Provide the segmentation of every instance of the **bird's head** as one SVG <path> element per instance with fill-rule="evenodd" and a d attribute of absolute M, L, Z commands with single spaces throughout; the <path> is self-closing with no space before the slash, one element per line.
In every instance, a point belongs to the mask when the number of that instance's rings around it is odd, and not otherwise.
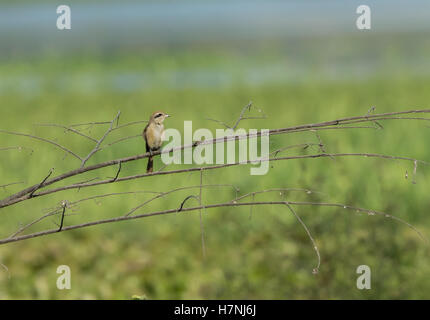
<path fill-rule="evenodd" d="M 169 115 L 161 111 L 155 111 L 151 116 L 150 121 L 152 121 L 156 123 L 157 124 L 162 124 L 164 120 L 168 117 L 169 117 Z"/>

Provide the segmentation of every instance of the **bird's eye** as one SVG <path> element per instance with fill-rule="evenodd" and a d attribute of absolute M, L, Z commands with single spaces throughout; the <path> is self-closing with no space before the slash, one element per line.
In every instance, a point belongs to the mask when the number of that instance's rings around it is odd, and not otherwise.
<path fill-rule="evenodd" d="M 157 118 L 162 116 L 162 113 L 157 113 L 159 114 L 156 114 L 154 118 Z"/>

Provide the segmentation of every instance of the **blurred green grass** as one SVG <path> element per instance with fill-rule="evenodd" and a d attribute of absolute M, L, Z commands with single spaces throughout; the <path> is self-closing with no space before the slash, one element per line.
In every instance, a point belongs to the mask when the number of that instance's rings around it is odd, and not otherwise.
<path fill-rule="evenodd" d="M 428 248 L 410 228 L 383 217 L 369 216 L 336 208 L 296 207 L 297 211 L 316 239 L 322 257 L 320 274 L 312 275 L 317 258 L 304 230 L 284 206 L 254 207 L 251 219 L 249 208 L 224 208 L 208 210 L 203 214 L 207 257 L 203 259 L 198 213 L 182 213 L 98 226 L 0 246 L 0 262 L 9 268 L 10 279 L 6 271 L 0 271 L 0 299 L 130 299 L 134 295 L 144 295 L 149 299 L 279 299 L 324 298 L 335 299 L 428 298 L 429 280 Z M 372 105 L 379 113 L 428 107 L 430 78 L 424 75 L 375 76 L 365 80 L 287 82 L 254 84 L 234 76 L 257 62 L 258 58 L 242 61 L 240 56 L 220 56 L 216 54 L 186 52 L 181 55 L 130 56 L 104 59 L 89 56 L 67 60 L 52 58 L 31 62 L 2 63 L 0 74 L 11 79 L 0 97 L 2 106 L 1 129 L 35 134 L 57 140 L 83 155 L 91 150 L 91 144 L 58 128 L 34 126 L 41 123 L 71 124 L 92 121 L 110 121 L 121 109 L 121 123 L 147 119 L 152 110 L 161 109 L 173 115 L 165 125 L 182 131 L 184 120 L 192 120 L 194 129 L 204 127 L 215 131 L 217 124 L 205 119 L 234 120 L 250 100 L 268 115 L 267 120 L 249 120 L 240 124 L 245 128 L 277 128 L 365 114 Z M 322 193 L 304 194 L 291 191 L 285 195 L 288 200 L 306 200 L 342 203 L 387 212 L 411 223 L 425 234 L 429 235 L 429 169 L 419 164 L 416 179 L 418 184 L 412 184 L 413 163 L 367 158 L 339 158 L 275 162 L 266 176 L 249 176 L 249 166 L 230 168 L 204 173 L 204 184 L 231 184 L 239 188 L 241 194 L 268 188 L 308 188 Z M 373 152 L 428 160 L 430 129 L 424 122 L 406 121 L 386 121 L 383 130 L 361 129 L 322 131 L 320 135 L 328 152 Z M 79 166 L 79 162 L 49 145 L 24 138 L 0 134 L 0 147 L 23 146 L 34 149 L 33 153 L 15 150 L 2 151 L 1 184 L 22 181 L 26 183 L 0 189 L 2 198 L 27 185 L 40 181 L 53 166 L 57 175 Z M 155 177 L 67 192 L 29 201 L 2 210 L 1 235 L 8 236 L 21 224 L 32 220 L 64 199 L 72 201 L 92 195 L 140 190 L 164 191 L 178 187 L 199 185 L 199 173 Z M 106 198 L 81 204 L 65 221 L 65 225 L 121 215 L 152 196 L 147 193 Z M 163 72 L 207 68 L 211 71 L 223 68 L 233 71 L 233 80 L 226 85 L 182 86 L 179 77 L 173 84 L 163 77 Z M 150 85 L 129 91 L 111 89 L 107 76 L 123 71 L 148 71 L 161 78 L 150 78 Z M 90 163 L 142 153 L 145 145 L 141 139 L 133 139 L 97 153 Z M 190 193 L 197 194 L 198 190 L 186 190 L 154 202 L 139 213 L 176 207 Z M 317 142 L 315 135 L 310 132 L 271 137 L 271 149 L 302 142 Z M 356 267 L 363 263 L 372 268 L 372 290 L 362 292 L 356 288 Z M 61 291 L 56 288 L 56 267 L 62 264 L 70 265 L 72 273 L 72 290 Z M 236 196 L 232 188 L 204 189 L 203 198 L 207 204 Z M 143 160 L 124 165 L 121 172 L 123 176 L 143 172 L 147 163 Z M 142 126 L 129 126 L 109 137 L 108 143 L 123 136 L 140 134 Z M 73 181 L 114 175 L 117 168 L 108 168 Z M 22 84 L 29 75 L 41 75 L 41 81 L 31 82 L 23 94 Z M 54 228 L 57 218 L 51 218 L 33 229 Z M 281 196 L 275 192 L 255 199 L 278 200 Z M 100 137 L 104 128 L 93 127 L 90 133 Z M 95 86 L 93 80 L 84 81 L 87 74 L 102 80 Z M 162 166 L 158 158 L 154 166 Z"/>

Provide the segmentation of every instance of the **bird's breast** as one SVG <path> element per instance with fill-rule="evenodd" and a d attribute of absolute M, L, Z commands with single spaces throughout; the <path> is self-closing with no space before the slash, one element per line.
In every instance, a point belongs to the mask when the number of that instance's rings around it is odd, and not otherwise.
<path fill-rule="evenodd" d="M 161 147 L 163 139 L 164 131 L 164 126 L 162 125 L 152 125 L 148 127 L 146 134 L 147 142 L 151 149 L 158 149 Z"/>

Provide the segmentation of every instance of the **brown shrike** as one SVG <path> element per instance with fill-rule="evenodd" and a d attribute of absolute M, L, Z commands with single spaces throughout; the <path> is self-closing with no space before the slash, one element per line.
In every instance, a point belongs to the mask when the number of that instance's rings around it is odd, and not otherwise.
<path fill-rule="evenodd" d="M 143 137 L 146 143 L 146 152 L 150 153 L 148 160 L 147 169 L 147 173 L 153 172 L 153 159 L 151 155 L 153 151 L 158 151 L 161 147 L 163 140 L 164 131 L 164 127 L 163 122 L 169 115 L 161 111 L 157 111 L 152 114 L 150 118 L 148 123 L 144 129 L 143 133 Z"/>

